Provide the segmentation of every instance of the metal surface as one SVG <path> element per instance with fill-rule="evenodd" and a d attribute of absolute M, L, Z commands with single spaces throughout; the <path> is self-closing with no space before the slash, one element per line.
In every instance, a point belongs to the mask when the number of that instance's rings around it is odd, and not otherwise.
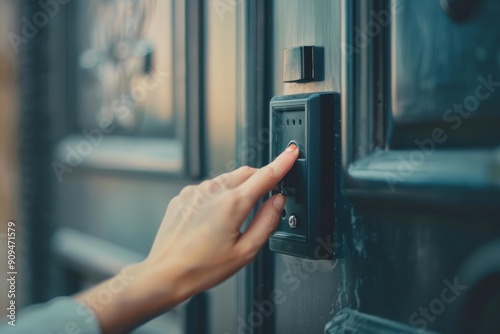
<path fill-rule="evenodd" d="M 313 46 L 302 46 L 298 47 L 288 48 L 283 50 L 283 82 L 304 82 L 321 80 L 323 76 L 323 67 L 322 48 Z"/>
<path fill-rule="evenodd" d="M 287 95 L 299 93 L 327 91 L 339 91 L 341 70 L 339 49 L 340 43 L 340 0 L 330 1 L 321 0 L 314 3 L 290 0 L 292 1 L 271 1 L 273 10 L 265 15 L 273 20 L 272 33 L 266 37 L 271 44 L 272 48 L 271 52 L 273 69 L 273 95 Z M 305 83 L 283 83 L 283 49 L 302 45 L 314 45 L 323 47 L 324 75 L 321 81 L 317 81 Z M 301 18 L 296 20 L 289 18 Z"/>
<path fill-rule="evenodd" d="M 380 333 L 389 334 L 432 334 L 432 332 L 422 330 L 403 324 L 398 323 L 381 318 L 364 314 L 347 308 L 348 309 L 343 309 L 336 313 L 333 319 L 329 322 L 325 328 L 325 334 L 376 334 Z"/>
<path fill-rule="evenodd" d="M 441 145 L 443 133 L 433 130 L 442 126 L 438 119 L 456 102 L 461 103 L 482 83 L 481 94 L 487 91 L 490 72 L 494 82 L 498 71 L 497 49 L 492 42 L 498 25 L 492 21 L 499 4 L 486 0 L 466 22 L 458 23 L 452 20 L 436 1 L 403 1 L 397 1 L 357 1 L 301 3 L 292 1 L 273 1 L 275 24 L 273 29 L 275 94 L 320 91 L 341 82 L 342 126 L 342 162 L 345 172 L 338 182 L 336 212 L 341 216 L 334 221 L 336 235 L 331 245 L 337 256 L 335 260 L 317 265 L 297 258 L 276 255 L 274 271 L 274 290 L 282 299 L 275 300 L 275 333 L 318 333 L 338 310 L 348 307 L 385 321 L 395 321 L 416 331 L 450 332 L 457 320 L 449 315 L 458 303 L 468 303 L 459 270 L 474 251 L 497 238 L 500 232 L 496 219 L 498 212 L 497 150 L 490 147 L 498 144 L 497 95 L 491 94 L 474 115 L 465 122 L 455 136 Z M 325 82 L 280 84 L 282 61 L 276 57 L 280 49 L 295 45 L 325 45 L 325 61 L 336 60 L 325 67 Z M 372 35 L 362 34 L 370 27 L 378 32 Z M 342 78 L 330 74 L 342 68 Z M 371 327 L 360 325 L 359 332 L 366 332 Z M 419 165 L 415 163 L 417 155 L 425 157 Z M 486 305 L 497 305 L 491 300 L 483 297 Z M 339 49 L 343 62 L 335 57 Z M 429 138 L 436 142 L 433 149 L 429 143 Z M 328 19 L 322 20 L 322 13 L 328 13 Z M 300 22 L 288 19 L 301 16 Z M 342 12 L 341 20 L 332 19 Z M 481 326 L 489 326 L 483 317 Z"/>
<path fill-rule="evenodd" d="M 299 150 L 299 155 L 297 160 L 283 180 L 286 202 L 283 213 L 282 222 L 278 227 L 270 240 L 270 249 L 276 252 L 312 259 L 329 259 L 333 255 L 321 251 L 321 241 L 334 234 L 332 221 L 334 220 L 334 189 L 336 173 L 335 148 L 335 135 L 339 133 L 338 94 L 329 92 L 289 95 L 273 97 L 270 103 L 270 160 L 274 159 L 293 142 Z M 287 215 L 293 215 L 301 222 L 300 226 L 286 224 Z"/>
<path fill-rule="evenodd" d="M 442 7 L 451 18 L 456 21 L 461 22 L 465 21 L 473 17 L 475 13 L 478 9 L 483 4 L 483 0 L 439 0 Z"/>
<path fill-rule="evenodd" d="M 274 80 L 273 95 L 285 95 L 299 93 L 329 91 L 339 91 L 341 70 L 339 49 L 340 41 L 340 27 L 341 17 L 339 1 L 320 1 L 314 2 L 288 1 L 273 1 L 273 30 L 271 39 L 273 48 L 273 74 Z M 318 333 L 322 332 L 332 310 L 331 306 L 336 297 L 338 286 L 337 280 L 340 276 L 333 269 L 339 265 L 338 261 L 310 261 L 277 254 L 275 258 L 273 285 L 273 294 L 266 295 L 266 300 L 273 300 L 273 295 L 281 298 L 274 298 L 274 311 L 271 316 L 275 318 L 274 333 Z M 325 68 L 324 75 L 324 80 L 305 83 L 282 83 L 282 50 L 296 45 L 317 45 L 323 47 Z M 334 252 L 334 243 L 333 236 L 329 235 L 326 244 L 326 251 Z M 289 17 L 300 17 L 300 20 L 290 20 Z M 333 227 L 334 221 L 328 221 L 329 226 Z"/>
<path fill-rule="evenodd" d="M 485 0 L 483 1 L 448 1 L 450 8 L 459 7 L 463 5 L 478 7 L 477 13 L 465 23 L 457 23 L 450 19 L 442 9 L 438 1 L 402 1 L 397 12 L 392 14 L 392 67 L 392 118 L 395 126 L 389 144 L 395 148 L 416 148 L 415 140 L 429 138 L 435 129 L 443 129 L 446 141 L 438 143 L 439 148 L 485 145 L 492 146 L 498 144 L 500 137 L 498 127 L 500 120 L 498 109 L 500 98 L 498 91 L 500 84 L 500 67 L 498 63 L 498 36 L 500 29 L 497 23 L 500 7 L 497 0 Z"/>
<path fill-rule="evenodd" d="M 398 9 L 392 13 L 390 42 L 384 41 L 385 32 L 371 39 L 371 44 L 357 53 L 344 52 L 344 64 L 349 64 L 344 77 L 347 98 L 344 102 L 343 120 L 346 131 L 343 135 L 344 165 L 347 169 L 345 194 L 352 200 L 351 226 L 349 251 L 353 268 L 349 282 L 354 285 L 355 307 L 368 313 L 409 324 L 416 328 L 454 333 L 457 317 L 448 316 L 452 309 L 466 302 L 463 291 L 465 282 L 459 272 L 461 265 L 474 250 L 497 236 L 499 232 L 495 219 L 498 215 L 498 185 L 492 173 L 495 163 L 495 150 L 486 147 L 497 140 L 488 127 L 475 122 L 489 112 L 493 113 L 498 102 L 493 94 L 474 115 L 477 119 L 461 127 L 453 137 L 444 125 L 443 118 L 455 101 L 460 104 L 478 86 L 477 72 L 497 73 L 498 65 L 485 59 L 478 61 L 472 44 L 492 38 L 481 25 L 488 23 L 488 15 L 480 12 L 465 24 L 454 24 L 434 1 L 417 2 L 403 1 Z M 387 123 L 373 112 L 368 116 L 363 103 L 356 103 L 356 85 L 362 85 L 370 74 L 381 69 L 392 76 L 381 76 L 369 90 L 379 96 L 386 96 L 388 90 L 377 93 L 381 87 L 392 87 L 389 99 L 385 99 L 385 110 L 392 115 Z M 366 129 L 378 123 L 386 124 L 388 141 L 396 150 L 377 149 L 373 139 L 367 141 L 358 137 L 366 135 Z M 457 294 L 451 299 L 443 299 L 443 290 L 457 282 Z M 353 43 L 355 35 L 348 32 L 352 28 L 347 18 L 344 25 L 346 43 Z M 363 64 L 363 59 L 381 57 L 392 60 L 376 67 L 377 62 Z M 483 29 L 482 40 L 465 38 L 468 33 L 479 33 Z M 435 26 L 440 26 L 441 34 L 430 33 Z M 345 2 L 346 12 L 357 7 Z M 452 151 L 442 149 L 450 146 L 463 147 Z M 472 333 L 478 331 L 481 326 L 478 320 Z M 490 126 L 497 126 L 494 120 L 489 118 Z M 387 259 L 378 256 L 386 251 Z M 371 102 L 368 109 L 377 110 Z M 362 13 L 371 7 L 361 7 Z M 374 23 L 373 15 L 367 18 Z M 373 54 L 373 48 L 380 50 Z"/>

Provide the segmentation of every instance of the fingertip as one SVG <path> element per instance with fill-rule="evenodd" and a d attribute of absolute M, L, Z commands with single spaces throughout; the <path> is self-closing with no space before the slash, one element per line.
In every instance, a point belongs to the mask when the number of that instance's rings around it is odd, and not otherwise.
<path fill-rule="evenodd" d="M 280 194 L 276 194 L 278 195 L 275 195 L 272 201 L 273 206 L 277 209 L 277 210 L 282 211 L 286 202 L 286 198 L 282 195 Z"/>
<path fill-rule="evenodd" d="M 288 160 L 289 159 L 294 161 L 299 157 L 300 153 L 300 151 L 298 147 L 295 143 L 291 143 L 282 153 L 281 156 L 284 158 Z"/>
<path fill-rule="evenodd" d="M 299 156 L 299 150 L 298 146 L 294 143 L 292 143 L 277 157 L 275 161 L 295 161 Z"/>
<path fill-rule="evenodd" d="M 290 144 L 286 149 L 285 152 L 297 152 L 298 154 L 298 148 L 296 144 L 294 143 Z"/>

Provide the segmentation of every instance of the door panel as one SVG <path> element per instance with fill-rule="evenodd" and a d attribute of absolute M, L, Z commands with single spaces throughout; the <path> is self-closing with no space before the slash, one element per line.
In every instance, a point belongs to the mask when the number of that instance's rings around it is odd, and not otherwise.
<path fill-rule="evenodd" d="M 272 37 L 273 67 L 273 95 L 286 95 L 318 91 L 339 91 L 340 85 L 340 55 L 339 51 L 340 41 L 340 1 L 321 0 L 310 2 L 295 0 L 290 1 L 284 0 L 277 0 L 272 2 L 273 6 L 273 26 Z M 324 80 L 306 83 L 283 83 L 283 49 L 304 45 L 323 47 L 324 69 Z"/>
<path fill-rule="evenodd" d="M 447 16 L 440 4 L 453 2 L 413 1 L 387 1 L 386 6 L 392 5 L 392 20 L 388 26 L 392 33 L 383 32 L 358 54 L 346 54 L 344 64 L 343 101 L 344 109 L 342 113 L 344 162 L 346 167 L 344 192 L 352 203 L 350 239 L 348 259 L 354 269 L 350 282 L 361 280 L 361 289 L 354 290 L 361 311 L 410 325 L 415 328 L 450 333 L 464 332 L 461 320 L 472 318 L 463 310 L 485 302 L 486 297 L 475 292 L 481 284 L 468 279 L 472 272 L 468 265 L 474 254 L 499 238 L 500 230 L 496 222 L 499 190 L 494 171 L 497 152 L 483 146 L 497 146 L 500 142 L 491 129 L 497 127 L 496 112 L 499 102 L 493 92 L 459 128 L 453 129 L 445 117 L 454 104 L 481 98 L 475 95 L 481 73 L 494 76 L 498 69 L 497 60 L 479 59 L 473 51 L 476 42 L 494 49 L 489 32 L 495 29 L 485 9 L 494 10 L 490 2 L 454 1 L 455 4 L 480 3 L 482 7 L 467 21 L 457 21 Z M 368 91 L 387 98 L 381 102 L 388 118 L 368 114 L 357 102 L 367 97 L 356 93 L 366 78 L 380 70 L 381 65 L 384 72 Z M 384 145 L 375 146 L 370 140 L 358 140 L 359 136 L 366 138 L 363 128 L 372 125 L 383 124 L 387 131 Z M 372 2 L 382 4 L 374 13 L 364 6 L 346 5 L 354 18 L 360 11 L 371 13 L 367 23 L 375 22 L 375 14 L 386 13 L 391 7 L 384 7 L 384 2 Z M 479 320 L 465 332 L 494 332 L 497 325 L 486 317 Z M 371 65 L 364 68 L 357 62 L 362 57 L 383 58 L 382 63 L 371 60 Z M 354 28 L 346 19 L 344 39 L 349 42 L 357 35 L 347 33 Z M 452 289 L 456 295 L 447 298 L 442 296 Z M 398 175 L 402 178 L 392 184 L 391 175 Z M 495 312 L 489 303 L 484 312 Z M 490 265 L 489 270 L 494 273 L 499 271 Z M 478 275 L 485 279 L 485 273 Z"/>
<path fill-rule="evenodd" d="M 339 293 L 346 282 L 341 276 L 345 273 L 345 264 L 341 261 L 328 261 L 306 260 L 284 255 L 275 255 L 275 266 L 274 293 L 282 297 L 276 299 L 276 333 L 321 333 L 325 325 L 330 319 L 332 315 L 332 311 L 342 304 L 340 299 L 347 296 Z"/>
<path fill-rule="evenodd" d="M 494 319 L 463 313 L 481 304 L 485 315 L 494 311 L 498 301 L 495 294 L 486 301 L 485 287 L 498 287 L 498 268 L 486 261 L 500 238 L 500 228 L 496 222 L 498 215 L 498 151 L 490 147 L 499 145 L 497 108 L 500 102 L 493 92 L 466 122 L 442 145 L 436 145 L 420 164 L 410 171 L 393 188 L 385 174 L 401 171 L 401 161 L 415 158 L 415 140 L 424 140 L 430 131 L 450 124 L 442 116 L 449 108 L 475 94 L 478 83 L 496 77 L 498 70 L 494 17 L 498 7 L 495 2 L 486 0 L 467 18 L 460 17 L 452 7 L 450 17 L 440 3 L 476 3 L 472 1 L 310 1 L 272 1 L 272 25 L 268 40 L 272 54 L 272 89 L 269 96 L 325 91 L 339 91 L 342 101 L 342 130 L 337 142 L 341 141 L 342 155 L 333 147 L 342 163 L 335 189 L 335 220 L 330 222 L 335 258 L 331 261 L 305 260 L 275 253 L 265 261 L 259 258 L 256 267 L 264 277 L 255 276 L 245 287 L 267 292 L 247 299 L 245 304 L 254 306 L 253 312 L 243 313 L 246 328 L 261 334 L 267 326 L 272 326 L 275 333 L 321 333 L 335 314 L 348 314 L 352 308 L 360 318 L 380 321 L 392 329 L 404 328 L 408 330 L 447 333 L 460 332 L 462 319 L 477 319 L 471 332 L 495 331 Z M 298 83 L 283 83 L 283 49 L 309 45 L 323 47 L 325 66 L 324 80 Z M 378 24 L 378 32 L 359 45 L 360 33 Z M 373 332 L 373 322 L 360 323 L 354 333 Z M 474 277 L 475 268 L 487 267 Z M 494 273 L 491 281 L 485 272 Z M 483 84 L 482 94 L 489 87 Z"/>
<path fill-rule="evenodd" d="M 306 2 L 302 1 L 277 0 L 272 2 L 273 8 L 272 49 L 273 55 L 273 88 L 272 95 L 288 95 L 300 93 L 328 91 L 338 92 L 340 88 L 340 9 L 340 1 L 318 1 Z M 343 287 L 347 282 L 347 270 L 345 262 L 336 260 L 330 261 L 306 260 L 274 253 L 274 290 L 270 292 L 283 297 L 276 298 L 275 329 L 276 333 L 321 333 L 326 323 L 330 320 L 333 311 L 345 303 L 341 299 L 347 298 L 347 294 L 341 294 Z M 323 48 L 320 61 L 324 61 L 324 69 L 323 80 L 303 83 L 283 83 L 283 49 L 292 47 L 309 45 Z M 330 232 L 332 232 L 334 222 L 330 222 Z"/>
<path fill-rule="evenodd" d="M 500 85 L 499 38 L 500 29 L 497 23 L 500 7 L 497 1 L 493 0 L 479 1 L 393 1 L 393 15 L 392 36 L 392 83 L 393 97 L 392 114 L 394 122 L 394 133 L 391 143 L 393 147 L 404 147 L 415 146 L 414 137 L 428 135 L 434 128 L 441 128 L 446 132 L 447 140 L 439 144 L 440 147 L 482 145 L 494 145 L 499 142 L 500 133 L 497 129 L 500 123 L 500 114 L 498 110 L 500 95 L 497 91 Z M 459 7 L 460 3 L 470 4 L 471 9 L 464 12 L 464 18 L 458 21 L 453 19 L 453 8 Z M 442 3 L 450 3 L 448 7 Z"/>

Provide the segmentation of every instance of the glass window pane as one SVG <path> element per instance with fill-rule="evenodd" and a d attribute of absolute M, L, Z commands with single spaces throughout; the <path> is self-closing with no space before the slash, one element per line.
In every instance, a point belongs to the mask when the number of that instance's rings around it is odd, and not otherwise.
<path fill-rule="evenodd" d="M 79 77 L 78 96 L 79 116 L 79 125 L 84 128 L 99 126 L 113 126 L 113 134 L 155 137 L 173 137 L 175 114 L 173 107 L 173 82 L 172 77 L 174 40 L 173 35 L 174 19 L 171 0 L 93 0 L 80 2 L 77 17 L 79 29 L 78 53 Z"/>

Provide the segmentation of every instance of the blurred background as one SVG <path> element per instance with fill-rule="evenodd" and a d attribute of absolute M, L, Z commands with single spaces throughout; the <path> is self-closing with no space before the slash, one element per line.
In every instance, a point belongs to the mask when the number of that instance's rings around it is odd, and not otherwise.
<path fill-rule="evenodd" d="M 318 146 L 302 146 L 304 152 L 333 157 L 332 164 L 320 159 L 319 166 L 303 165 L 327 175 L 335 183 L 320 182 L 333 196 L 323 196 L 318 211 L 333 213 L 323 220 L 315 210 L 307 223 L 297 213 L 299 228 L 292 231 L 285 211 L 280 226 L 289 248 L 272 252 L 267 245 L 252 263 L 226 282 L 189 300 L 135 331 L 139 333 L 289 334 L 338 333 L 500 333 L 500 309 L 500 93 L 500 1 L 493 0 L 0 0 L 0 272 L 7 273 L 7 224 L 12 220 L 16 229 L 17 306 L 24 307 L 83 290 L 146 256 L 169 200 L 185 187 L 242 165 L 261 166 L 269 161 L 269 103 L 274 96 L 293 103 L 282 110 L 311 115 L 319 105 L 296 106 L 324 91 L 336 98 L 325 109 L 329 114 L 316 130 L 308 119 L 290 122 L 295 131 L 318 141 Z M 299 239 L 330 253 L 330 259 L 306 259 L 291 245 Z M 306 184 L 303 206 L 310 211 L 320 185 Z M 0 299 L 2 317 L 6 309 L 8 287 L 2 275 Z M 317 223 L 323 233 L 318 240 L 308 234 Z"/>
<path fill-rule="evenodd" d="M 236 106 L 236 41 L 235 10 L 230 11 L 222 18 L 204 1 L 143 0 L 139 1 L 20 1 L 0 0 L 0 7 L 0 134 L 0 217 L 2 254 L 7 255 L 7 222 L 16 222 L 16 264 L 18 269 L 16 299 L 19 307 L 45 301 L 58 295 L 72 294 L 114 274 L 125 265 L 143 259 L 148 252 L 169 200 L 187 185 L 235 168 Z M 147 333 L 193 333 L 208 330 L 207 297 L 202 294 L 136 332 Z M 219 320 L 210 322 L 216 332 L 232 331 L 236 315 L 235 278 L 214 290 Z M 1 280 L 1 301 L 3 317 L 8 302 L 6 280 Z M 1 256 L 1 272 L 7 272 L 7 256 Z"/>

